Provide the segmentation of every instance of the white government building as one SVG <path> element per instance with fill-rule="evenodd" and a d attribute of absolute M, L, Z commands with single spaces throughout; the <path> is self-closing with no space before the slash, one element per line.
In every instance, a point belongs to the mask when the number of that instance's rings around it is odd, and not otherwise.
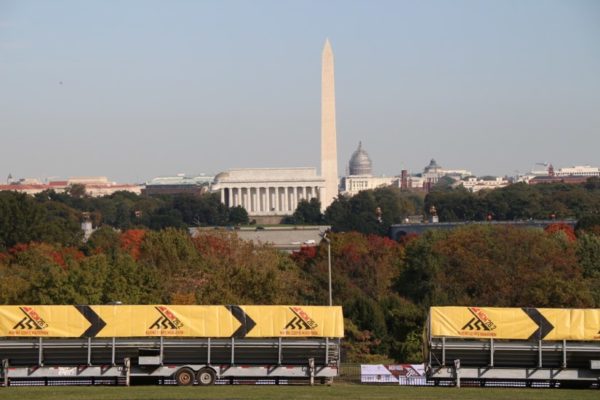
<path fill-rule="evenodd" d="M 324 189 L 324 179 L 317 174 L 316 168 L 310 167 L 301 167 L 297 168 L 255 168 L 233 169 L 217 174 L 212 185 L 212 192 L 220 192 L 221 202 L 229 207 L 240 206 L 244 207 L 250 216 L 279 216 L 292 214 L 301 200 L 321 197 L 321 193 Z"/>

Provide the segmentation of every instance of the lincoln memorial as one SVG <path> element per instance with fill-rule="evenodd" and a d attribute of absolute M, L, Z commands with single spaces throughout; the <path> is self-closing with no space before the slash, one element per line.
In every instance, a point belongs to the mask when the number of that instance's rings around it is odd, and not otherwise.
<path fill-rule="evenodd" d="M 317 174 L 316 168 L 310 167 L 301 167 L 299 168 L 255 168 L 231 169 L 216 175 L 212 186 L 212 192 L 220 192 L 221 202 L 229 207 L 240 206 L 244 207 L 250 216 L 279 216 L 293 214 L 300 200 L 315 198 L 321 199 L 325 189 L 324 179 Z"/>

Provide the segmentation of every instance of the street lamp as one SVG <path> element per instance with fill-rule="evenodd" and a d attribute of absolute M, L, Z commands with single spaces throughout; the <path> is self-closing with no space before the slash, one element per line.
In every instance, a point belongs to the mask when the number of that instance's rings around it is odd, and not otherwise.
<path fill-rule="evenodd" d="M 325 232 L 321 234 L 322 239 L 326 241 L 327 242 L 328 258 L 328 276 L 329 296 L 329 306 L 332 306 L 332 285 L 331 264 L 331 242 L 329 238 L 327 236 L 327 232 Z"/>

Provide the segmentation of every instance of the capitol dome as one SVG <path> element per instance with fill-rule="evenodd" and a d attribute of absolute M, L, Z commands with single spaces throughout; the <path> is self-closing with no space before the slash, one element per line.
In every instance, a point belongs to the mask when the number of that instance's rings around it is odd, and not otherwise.
<path fill-rule="evenodd" d="M 367 152 L 361 148 L 363 143 L 359 142 L 358 148 L 352 155 L 349 164 L 349 175 L 372 175 L 372 163 L 370 158 Z"/>

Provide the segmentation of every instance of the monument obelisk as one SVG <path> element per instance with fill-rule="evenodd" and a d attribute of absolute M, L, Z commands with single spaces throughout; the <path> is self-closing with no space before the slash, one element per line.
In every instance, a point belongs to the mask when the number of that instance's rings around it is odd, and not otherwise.
<path fill-rule="evenodd" d="M 323 211 L 331 204 L 338 194 L 337 148 L 336 131 L 335 95 L 334 72 L 334 59 L 332 49 L 329 40 L 327 39 L 324 46 L 322 54 L 322 83 L 321 106 L 321 175 L 325 182 L 324 193 L 320 195 L 321 207 Z"/>

